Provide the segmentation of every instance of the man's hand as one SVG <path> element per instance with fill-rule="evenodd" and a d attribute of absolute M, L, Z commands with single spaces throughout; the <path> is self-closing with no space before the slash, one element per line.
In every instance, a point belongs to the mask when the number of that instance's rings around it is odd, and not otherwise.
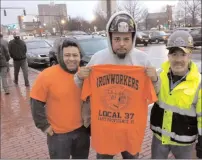
<path fill-rule="evenodd" d="M 80 79 L 84 79 L 88 77 L 90 74 L 91 68 L 89 67 L 81 67 L 77 73 L 77 74 Z"/>
<path fill-rule="evenodd" d="M 44 132 L 50 136 L 52 136 L 54 134 L 53 130 L 51 126 L 49 126 Z"/>
<path fill-rule="evenodd" d="M 156 73 L 156 68 L 152 67 L 146 67 L 145 71 L 148 77 L 151 77 L 149 78 L 153 81 L 151 82 L 157 82 L 158 80 L 157 71 Z"/>

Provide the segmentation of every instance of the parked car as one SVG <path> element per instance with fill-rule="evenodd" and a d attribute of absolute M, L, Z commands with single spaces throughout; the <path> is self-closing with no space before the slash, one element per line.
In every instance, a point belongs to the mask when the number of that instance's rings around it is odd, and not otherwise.
<path fill-rule="evenodd" d="M 108 44 L 107 45 L 107 40 L 106 38 L 102 36 L 88 35 L 84 35 L 82 36 L 73 36 L 70 38 L 74 38 L 78 44 L 81 49 L 82 58 L 81 61 L 80 66 L 85 66 L 90 60 L 93 54 L 94 54 L 98 51 L 107 48 Z M 57 64 L 58 64 L 57 58 L 58 50 L 59 52 L 59 47 L 63 42 L 65 38 L 63 36 L 62 38 L 56 39 L 52 48 L 49 52 L 50 66 Z"/>
<path fill-rule="evenodd" d="M 191 36 L 192 35 L 194 43 L 194 46 L 201 46 L 202 44 L 202 37 L 201 39 L 202 32 L 202 28 L 200 27 L 201 28 L 196 28 L 191 31 L 190 32 Z"/>
<path fill-rule="evenodd" d="M 35 38 L 33 34 L 31 33 L 30 33 L 25 36 L 24 37 L 25 40 L 30 40 Z"/>
<path fill-rule="evenodd" d="M 142 32 L 139 32 L 139 30 L 136 34 L 136 45 L 139 44 L 144 44 L 144 46 L 147 46 L 151 39 L 150 40 L 150 35 L 146 34 Z"/>
<path fill-rule="evenodd" d="M 104 37 L 108 36 L 107 35 L 106 31 L 102 30 L 104 31 L 99 31 L 99 35 L 103 36 Z"/>
<path fill-rule="evenodd" d="M 153 31 L 153 33 L 152 31 L 150 35 L 151 37 L 151 42 L 159 43 L 160 42 L 165 42 L 163 43 L 167 44 L 167 39 L 168 41 L 169 34 L 168 34 L 163 31 Z"/>
<path fill-rule="evenodd" d="M 175 31 L 180 30 L 182 30 L 190 32 L 195 29 L 191 27 L 179 27 L 181 28 L 176 28 Z"/>
<path fill-rule="evenodd" d="M 28 64 L 29 66 L 34 65 L 49 65 L 49 51 L 51 47 L 51 45 L 44 40 L 42 39 L 32 39 L 34 40 L 29 40 L 25 41 L 27 48 L 27 58 Z"/>
<path fill-rule="evenodd" d="M 54 41 L 54 39 L 45 39 L 46 42 L 52 47 L 53 47 Z"/>
<path fill-rule="evenodd" d="M 166 30 L 165 33 L 169 35 L 167 36 L 169 36 L 175 31 L 171 30 Z"/>
<path fill-rule="evenodd" d="M 81 35 L 89 35 L 85 32 L 81 31 L 73 31 L 66 33 L 66 36 L 70 36 Z"/>

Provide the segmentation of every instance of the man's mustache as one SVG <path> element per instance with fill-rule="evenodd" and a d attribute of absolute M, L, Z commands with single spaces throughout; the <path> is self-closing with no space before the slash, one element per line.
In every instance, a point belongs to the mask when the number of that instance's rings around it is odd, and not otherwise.
<path fill-rule="evenodd" d="M 177 65 L 184 65 L 184 63 L 180 62 L 175 62 L 172 64 Z"/>
<path fill-rule="evenodd" d="M 126 51 L 128 49 L 122 48 L 121 48 L 117 50 L 122 50 L 120 51 L 125 50 Z"/>

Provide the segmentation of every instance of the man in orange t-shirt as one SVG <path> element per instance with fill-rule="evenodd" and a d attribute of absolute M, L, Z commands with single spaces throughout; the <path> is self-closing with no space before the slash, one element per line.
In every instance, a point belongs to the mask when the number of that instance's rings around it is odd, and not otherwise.
<path fill-rule="evenodd" d="M 49 150 L 49 154 L 51 159 L 69 159 L 71 155 L 73 159 L 87 159 L 89 154 L 90 138 L 86 128 L 83 126 L 83 122 L 81 112 L 81 102 L 80 98 L 81 94 L 81 90 L 75 85 L 73 77 L 75 72 L 77 71 L 80 63 L 80 52 L 77 44 L 71 39 L 66 39 L 63 43 L 58 54 L 59 65 L 54 66 L 47 69 L 40 73 L 35 82 L 31 91 L 30 98 L 31 96 L 31 106 L 33 118 L 35 123 L 36 127 L 40 129 L 47 134 L 47 142 Z"/>
<path fill-rule="evenodd" d="M 151 81 L 149 77 L 145 73 L 145 67 L 129 66 L 107 65 L 100 65 L 98 66 L 92 66 L 91 71 L 89 78 L 84 80 L 82 92 L 82 99 L 85 101 L 88 96 L 90 96 L 91 108 L 91 125 L 92 147 L 100 154 L 115 155 L 121 152 L 126 151 L 132 155 L 139 153 L 141 149 L 141 145 L 143 141 L 146 125 L 147 123 L 148 105 L 156 101 L 157 99 L 156 94 Z"/>

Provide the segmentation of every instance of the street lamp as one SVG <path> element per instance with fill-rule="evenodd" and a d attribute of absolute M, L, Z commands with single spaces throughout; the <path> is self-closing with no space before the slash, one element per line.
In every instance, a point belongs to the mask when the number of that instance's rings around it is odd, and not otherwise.
<path fill-rule="evenodd" d="M 61 21 L 62 26 L 60 27 L 61 29 L 61 37 L 63 35 L 64 29 L 65 20 L 63 18 Z"/>
<path fill-rule="evenodd" d="M 93 15 L 91 15 L 90 20 L 89 18 L 90 22 L 93 22 L 95 20 L 95 16 Z"/>
<path fill-rule="evenodd" d="M 61 23 L 64 24 L 65 24 L 65 20 L 61 20 Z"/>
<path fill-rule="evenodd" d="M 24 16 L 22 16 L 20 17 L 22 21 L 24 20 Z"/>

